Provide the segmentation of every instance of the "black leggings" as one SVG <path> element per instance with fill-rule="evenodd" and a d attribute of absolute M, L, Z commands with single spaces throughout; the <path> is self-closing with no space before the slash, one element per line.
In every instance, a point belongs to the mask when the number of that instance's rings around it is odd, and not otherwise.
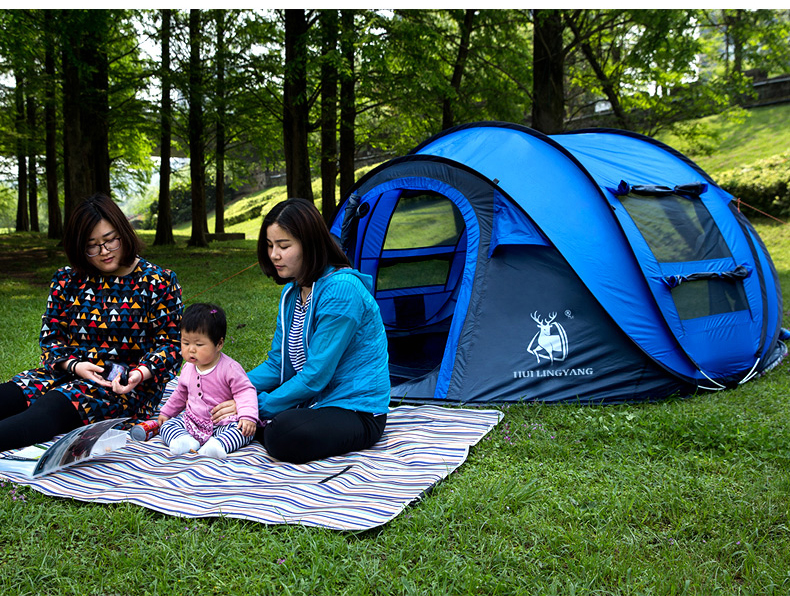
<path fill-rule="evenodd" d="M 279 460 L 294 463 L 304 463 L 350 452 L 369 448 L 379 440 L 383 433 L 386 422 L 386 414 L 375 416 L 369 413 L 352 411 L 336 407 L 302 408 L 283 411 L 275 416 L 256 436 L 271 456 Z"/>
<path fill-rule="evenodd" d="M 0 383 L 0 451 L 19 448 L 50 440 L 55 436 L 83 425 L 80 414 L 67 397 L 57 390 L 51 390 L 37 399 L 28 407 L 26 399 L 21 389 L 14 382 Z"/>

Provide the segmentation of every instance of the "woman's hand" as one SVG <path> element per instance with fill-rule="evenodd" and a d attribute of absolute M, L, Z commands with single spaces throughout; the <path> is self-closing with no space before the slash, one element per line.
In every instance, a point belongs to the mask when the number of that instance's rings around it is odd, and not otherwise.
<path fill-rule="evenodd" d="M 211 410 L 212 418 L 212 423 L 216 424 L 220 421 L 229 416 L 237 414 L 236 404 L 234 400 L 232 399 L 220 403 Z"/>
<path fill-rule="evenodd" d="M 254 435 L 257 428 L 257 424 L 250 420 L 246 419 L 242 419 L 238 421 L 238 426 L 243 436 L 248 437 Z"/>
<path fill-rule="evenodd" d="M 121 375 L 117 375 L 113 380 L 111 384 L 112 391 L 118 394 L 125 394 L 130 392 L 146 378 L 150 378 L 151 374 L 146 367 L 139 367 L 129 372 L 126 385 L 121 384 Z M 145 373 L 148 373 L 147 377 Z"/>
<path fill-rule="evenodd" d="M 104 371 L 103 367 L 88 361 L 82 361 L 77 363 L 72 370 L 73 374 L 76 376 L 95 383 L 101 386 L 108 388 L 112 387 L 112 383 L 103 378 L 102 375 Z"/>

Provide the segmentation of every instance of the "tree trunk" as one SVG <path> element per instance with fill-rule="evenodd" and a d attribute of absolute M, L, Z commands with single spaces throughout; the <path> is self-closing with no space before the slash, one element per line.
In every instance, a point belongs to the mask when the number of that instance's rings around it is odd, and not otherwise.
<path fill-rule="evenodd" d="M 64 148 L 66 215 L 67 219 L 76 202 L 99 191 L 110 194 L 109 166 L 109 103 L 108 99 L 109 77 L 108 55 L 101 38 L 89 32 L 106 30 L 110 14 L 107 10 L 75 11 L 64 11 L 65 19 L 62 43 L 63 56 Z"/>
<path fill-rule="evenodd" d="M 44 10 L 45 26 L 45 86 L 45 162 L 47 193 L 48 227 L 48 239 L 61 239 L 63 235 L 63 226 L 58 196 L 57 149 L 56 133 L 57 129 L 57 115 L 55 95 L 55 79 L 56 75 L 54 54 L 55 50 L 53 34 L 54 22 L 52 11 Z"/>
<path fill-rule="evenodd" d="M 564 25 L 561 11 L 555 9 L 547 10 L 534 10 L 533 37 L 533 89 L 532 128 L 547 134 L 562 133 L 564 121 L 564 58 L 563 39 Z"/>
<path fill-rule="evenodd" d="M 62 47 L 63 51 L 62 59 L 63 77 L 63 144 L 64 158 L 65 221 L 68 222 L 72 212 L 80 199 L 90 194 L 92 184 L 87 175 L 89 164 L 86 163 L 89 150 L 86 145 L 80 122 L 81 117 L 80 102 L 80 87 L 79 68 L 76 62 L 77 58 L 74 54 L 78 48 L 68 36 L 71 32 L 67 31 Z"/>
<path fill-rule="evenodd" d="M 744 38 L 743 28 L 744 22 L 744 9 L 735 9 L 733 21 L 734 28 L 732 37 L 733 45 L 733 72 L 735 73 L 742 74 L 743 70 Z"/>
<path fill-rule="evenodd" d="M 64 215 L 64 231 L 76 202 L 72 188 L 72 169 L 70 161 L 72 139 L 75 135 L 70 129 L 75 128 L 78 115 L 74 100 L 66 90 L 67 86 L 74 84 L 70 80 L 74 73 L 68 57 L 67 41 L 64 37 L 61 41 L 61 64 L 62 74 L 61 78 L 62 94 L 63 127 L 62 138 L 63 161 Z"/>
<path fill-rule="evenodd" d="M 190 53 L 189 66 L 189 137 L 192 213 L 192 233 L 187 245 L 203 247 L 207 246 L 206 229 L 207 223 L 205 193 L 205 169 L 203 161 L 203 100 L 202 77 L 200 57 L 201 15 L 199 9 L 190 9 L 189 30 Z"/>
<path fill-rule="evenodd" d="M 474 18 L 477 11 L 473 9 L 466 9 L 464 16 L 464 21 L 460 25 L 460 39 L 452 76 L 450 84 L 453 94 L 449 97 L 444 97 L 442 109 L 442 130 L 452 127 L 455 123 L 452 107 L 453 102 L 460 94 L 461 83 L 466 63 L 468 58 L 471 34 L 473 28 Z"/>
<path fill-rule="evenodd" d="M 224 210 L 225 166 L 225 147 L 226 141 L 225 137 L 226 101 L 225 74 L 225 14 L 223 10 L 217 10 L 217 17 L 216 79 L 217 99 L 216 150 L 215 215 L 215 234 L 221 234 L 225 233 Z"/>
<path fill-rule="evenodd" d="M 27 120 L 28 142 L 27 148 L 28 174 L 28 196 L 30 227 L 31 231 L 40 232 L 38 213 L 37 159 L 37 145 L 36 140 L 37 136 L 36 109 L 36 102 L 34 96 L 28 95 L 26 100 L 27 110 Z"/>
<path fill-rule="evenodd" d="M 154 245 L 170 245 L 175 244 L 172 227 L 172 216 L 170 190 L 171 129 L 172 107 L 170 93 L 171 89 L 170 54 L 171 19 L 172 13 L 171 9 L 162 9 L 161 74 L 162 95 L 160 119 L 160 155 L 158 213 Z"/>
<path fill-rule="evenodd" d="M 338 171 L 337 158 L 337 98 L 338 76 L 337 60 L 338 26 L 338 14 L 336 10 L 322 10 L 320 14 L 320 21 L 322 37 L 321 96 L 321 167 L 322 189 L 322 214 L 327 225 L 331 225 L 337 207 L 335 189 Z"/>
<path fill-rule="evenodd" d="M 25 84 L 24 77 L 18 73 L 15 73 L 15 102 L 16 116 L 15 120 L 17 169 L 18 202 L 17 207 L 16 232 L 29 231 L 30 227 L 28 214 L 27 193 L 27 185 L 26 142 L 27 136 L 26 131 L 25 102 Z"/>
<path fill-rule="evenodd" d="M 89 134 L 93 165 L 93 187 L 90 194 L 94 192 L 102 192 L 107 195 L 111 195 L 110 174 L 109 139 L 109 58 L 105 47 L 102 43 L 96 50 L 92 50 L 94 71 L 90 84 L 91 88 L 90 94 L 93 105 L 92 113 L 82 123 L 89 123 Z"/>
<path fill-rule="evenodd" d="M 355 97 L 355 29 L 354 22 L 355 10 L 342 10 L 341 15 L 341 52 L 346 63 L 340 78 L 340 117 L 339 150 L 340 190 L 341 200 L 355 183 L 355 118 L 356 114 Z"/>
<path fill-rule="evenodd" d="M 285 73 L 283 89 L 283 125 L 287 186 L 288 197 L 300 197 L 312 201 L 313 197 L 308 146 L 309 109 L 307 94 L 307 41 L 308 23 L 304 9 L 285 9 Z"/>

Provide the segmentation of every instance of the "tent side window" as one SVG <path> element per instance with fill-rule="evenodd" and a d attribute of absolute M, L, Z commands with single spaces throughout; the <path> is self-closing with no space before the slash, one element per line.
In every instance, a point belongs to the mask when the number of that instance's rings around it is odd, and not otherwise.
<path fill-rule="evenodd" d="M 447 246 L 455 246 L 464 229 L 463 218 L 455 205 L 444 196 L 428 191 L 404 191 L 400 198 L 392 216 L 383 249 L 390 250 Z"/>
<path fill-rule="evenodd" d="M 451 261 L 451 255 L 440 255 L 432 259 L 421 259 L 414 261 L 402 259 L 382 259 L 379 264 L 377 288 L 380 291 L 411 287 L 446 286 L 449 277 Z"/>
<path fill-rule="evenodd" d="M 405 191 L 400 198 L 389 223 L 377 276 L 377 291 L 414 287 L 447 286 L 455 250 L 464 231 L 463 218 L 456 206 L 444 196 L 428 191 Z"/>
<path fill-rule="evenodd" d="M 730 252 L 717 226 L 701 201 L 683 198 L 677 195 L 671 195 L 660 198 L 630 194 L 619 198 L 621 202 L 639 229 L 656 258 L 660 262 L 683 262 L 708 260 L 731 257 Z"/>
<path fill-rule="evenodd" d="M 716 314 L 732 312 L 748 309 L 748 303 L 741 282 L 731 282 L 723 280 L 711 279 L 685 282 L 672 289 L 672 295 L 678 311 L 680 318 L 684 320 Z"/>
<path fill-rule="evenodd" d="M 732 258 L 730 251 L 715 222 L 701 200 L 687 198 L 673 194 L 660 197 L 631 194 L 618 198 L 636 225 L 658 262 L 663 264 L 697 262 Z M 692 281 L 686 281 L 672 288 L 672 296 L 680 318 L 684 320 L 749 309 L 741 280 L 701 279 Z"/>

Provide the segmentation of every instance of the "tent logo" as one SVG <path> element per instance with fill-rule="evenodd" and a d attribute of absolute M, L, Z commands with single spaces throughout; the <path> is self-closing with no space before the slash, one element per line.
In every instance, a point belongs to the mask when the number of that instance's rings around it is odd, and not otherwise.
<path fill-rule="evenodd" d="M 527 348 L 528 352 L 536 357 L 538 363 L 543 359 L 548 360 L 552 363 L 566 360 L 568 350 L 568 345 L 567 336 L 564 328 L 560 323 L 554 322 L 557 314 L 556 312 L 550 314 L 548 319 L 543 320 L 536 311 L 531 314 L 531 318 L 537 323 L 538 331 L 533 337 Z"/>

